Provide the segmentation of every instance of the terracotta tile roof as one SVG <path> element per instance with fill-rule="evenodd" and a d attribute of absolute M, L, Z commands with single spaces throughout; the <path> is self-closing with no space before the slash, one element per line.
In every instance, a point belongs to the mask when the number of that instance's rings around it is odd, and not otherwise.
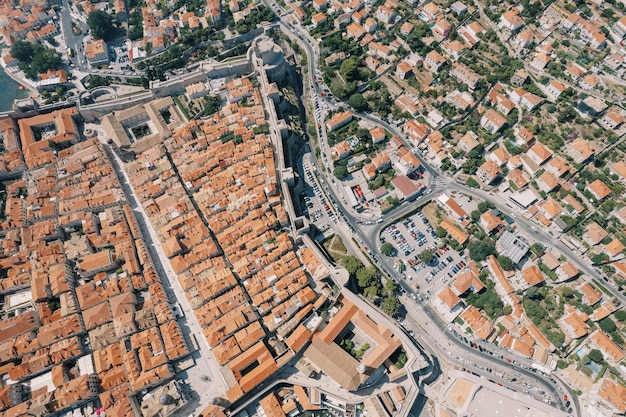
<path fill-rule="evenodd" d="M 586 228 L 584 237 L 588 240 L 595 245 L 601 242 L 604 238 L 608 236 L 608 232 L 605 231 L 600 225 L 595 222 L 591 222 Z"/>
<path fill-rule="evenodd" d="M 605 246 L 605 250 L 610 256 L 614 257 L 616 256 L 623 251 L 626 247 L 622 244 L 620 240 L 616 238 L 614 238 L 611 242 L 606 245 Z"/>
<path fill-rule="evenodd" d="M 605 184 L 599 179 L 597 179 L 591 183 L 587 185 L 587 189 L 593 193 L 598 199 L 602 200 L 610 194 L 612 190 Z"/>
<path fill-rule="evenodd" d="M 601 386 L 597 394 L 604 399 L 614 407 L 622 414 L 626 412 L 626 388 L 618 383 L 612 381 L 608 378 L 604 378 L 602 382 Z"/>
<path fill-rule="evenodd" d="M 523 270 L 523 278 L 530 286 L 534 286 L 539 284 L 545 281 L 545 279 L 541 271 L 536 265 L 533 265 Z"/>
<path fill-rule="evenodd" d="M 589 339 L 593 341 L 598 347 L 603 354 L 609 358 L 612 362 L 619 363 L 625 356 L 624 351 L 603 331 L 600 329 L 598 329 L 590 335 Z"/>

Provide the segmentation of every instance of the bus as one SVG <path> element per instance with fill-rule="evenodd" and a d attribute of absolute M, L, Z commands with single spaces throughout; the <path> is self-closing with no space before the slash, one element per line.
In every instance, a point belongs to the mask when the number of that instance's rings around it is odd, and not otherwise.
<path fill-rule="evenodd" d="M 73 57 L 74 55 L 74 51 L 70 48 L 68 46 L 67 53 L 69 57 Z"/>

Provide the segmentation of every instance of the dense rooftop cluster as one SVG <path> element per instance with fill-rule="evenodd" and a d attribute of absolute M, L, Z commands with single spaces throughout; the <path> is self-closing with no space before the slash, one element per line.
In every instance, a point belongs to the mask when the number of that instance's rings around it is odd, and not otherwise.
<path fill-rule="evenodd" d="M 59 136 L 73 144 L 79 138 L 71 109 L 19 120 L 19 133 L 24 154 L 23 165 L 29 172 L 20 179 L 7 182 L 4 219 L 1 224 L 2 246 L 0 287 L 5 301 L 0 324 L 0 370 L 3 382 L 0 392 L 0 409 L 8 415 L 20 415 L 27 411 L 36 415 L 63 411 L 86 403 L 99 404 L 111 415 L 128 415 L 135 393 L 161 385 L 174 376 L 172 362 L 188 354 L 186 343 L 172 312 L 131 209 L 126 200 L 108 157 L 100 143 L 92 139 L 55 151 L 49 147 Z"/>
<path fill-rule="evenodd" d="M 248 79 L 236 79 L 226 85 L 227 92 L 248 97 L 245 103 L 233 103 L 225 107 L 211 119 L 186 123 L 175 131 L 163 144 L 142 152 L 126 167 L 132 183 L 157 233 L 217 360 L 220 365 L 226 365 L 225 378 L 230 387 L 228 395 L 231 400 L 239 398 L 277 370 L 279 366 L 293 355 L 288 337 L 298 324 L 310 315 L 318 296 L 312 288 L 324 284 L 310 282 L 303 266 L 305 256 L 310 263 L 310 255 L 296 253 L 289 235 L 281 230 L 288 222 L 277 182 L 275 156 L 268 137 L 264 134 L 254 134 L 254 129 L 266 123 L 259 93 Z"/>

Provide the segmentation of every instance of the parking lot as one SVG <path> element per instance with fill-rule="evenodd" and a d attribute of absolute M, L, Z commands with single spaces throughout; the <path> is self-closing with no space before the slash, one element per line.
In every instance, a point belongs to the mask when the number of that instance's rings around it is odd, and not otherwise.
<path fill-rule="evenodd" d="M 328 225 L 336 221 L 336 216 L 331 206 L 323 193 L 317 180 L 314 175 L 315 167 L 304 162 L 303 167 L 305 185 L 304 190 L 301 195 L 302 198 L 301 205 L 303 209 L 303 214 L 309 218 L 311 222 L 315 223 L 317 227 L 323 230 Z"/>
<path fill-rule="evenodd" d="M 403 274 L 408 283 L 416 288 L 421 294 L 416 297 L 427 299 L 450 281 L 467 266 L 464 257 L 443 243 L 436 235 L 432 227 L 424 215 L 419 211 L 411 216 L 390 225 L 381 232 L 381 244 L 388 242 L 394 246 L 395 251 L 391 256 L 395 259 L 394 268 Z M 432 251 L 434 257 L 432 261 L 427 264 L 419 260 L 419 254 L 427 249 Z"/>

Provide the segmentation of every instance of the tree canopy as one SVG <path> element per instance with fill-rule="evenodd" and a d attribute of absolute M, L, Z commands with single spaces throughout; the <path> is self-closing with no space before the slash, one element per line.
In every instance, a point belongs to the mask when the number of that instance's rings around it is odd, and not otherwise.
<path fill-rule="evenodd" d="M 381 247 L 380 249 L 381 253 L 382 253 L 387 256 L 391 255 L 394 251 L 394 246 L 390 243 L 389 242 L 385 242 Z"/>
<path fill-rule="evenodd" d="M 348 100 L 348 104 L 357 110 L 360 111 L 368 110 L 369 106 L 367 101 L 365 99 L 362 94 L 358 93 L 354 93 L 356 94 L 352 94 Z"/>
<path fill-rule="evenodd" d="M 611 333 L 615 331 L 616 330 L 616 326 L 614 322 L 608 317 L 605 318 L 599 321 L 599 326 L 603 331 L 607 333 Z"/>
<path fill-rule="evenodd" d="M 336 165 L 333 171 L 334 176 L 340 180 L 341 180 L 347 176 L 348 172 L 347 167 L 344 165 Z"/>
<path fill-rule="evenodd" d="M 498 262 L 504 270 L 509 271 L 513 270 L 514 265 L 511 259 L 508 257 L 504 255 L 499 255 L 497 258 Z"/>
<path fill-rule="evenodd" d="M 342 264 L 351 275 L 356 273 L 359 268 L 363 267 L 363 265 L 361 261 L 355 257 L 353 256 L 347 256 L 342 259 Z"/>
<path fill-rule="evenodd" d="M 101 39 L 105 41 L 109 41 L 118 37 L 119 33 L 113 17 L 104 11 L 102 10 L 95 10 L 89 14 L 87 21 L 91 34 L 96 39 Z"/>
<path fill-rule="evenodd" d="M 342 62 L 339 70 L 340 74 L 344 77 L 345 81 L 348 82 L 354 81 L 358 79 L 359 72 L 358 71 L 359 67 L 359 63 L 356 57 L 350 57 Z"/>
<path fill-rule="evenodd" d="M 477 262 L 485 260 L 488 256 L 496 253 L 495 247 L 491 241 L 475 241 L 470 244 L 469 250 L 469 255 L 471 259 Z"/>
<path fill-rule="evenodd" d="M 589 352 L 588 356 L 590 360 L 596 363 L 601 363 L 605 360 L 601 351 L 597 349 L 593 349 Z"/>
<path fill-rule="evenodd" d="M 11 48 L 11 55 L 20 62 L 20 68 L 25 74 L 27 78 L 35 80 L 38 79 L 38 74 L 47 72 L 49 69 L 55 70 L 61 68 L 62 62 L 60 55 L 54 49 L 46 47 L 40 44 L 35 44 L 17 39 L 13 44 Z"/>
<path fill-rule="evenodd" d="M 428 249 L 424 250 L 418 255 L 418 256 L 421 261 L 428 264 L 429 263 L 434 259 L 433 251 Z"/>

